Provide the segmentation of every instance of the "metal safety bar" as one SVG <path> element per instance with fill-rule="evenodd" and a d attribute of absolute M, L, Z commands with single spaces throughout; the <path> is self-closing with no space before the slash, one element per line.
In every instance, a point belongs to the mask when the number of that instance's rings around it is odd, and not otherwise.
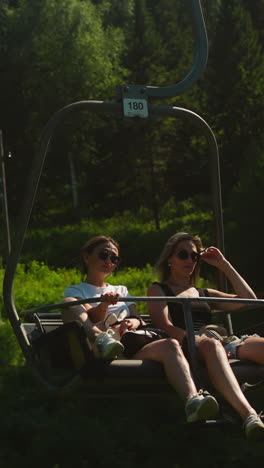
<path fill-rule="evenodd" d="M 196 298 L 181 297 L 181 298 L 173 296 L 131 296 L 127 297 L 119 297 L 117 302 L 172 302 L 189 303 L 195 301 L 195 302 L 222 303 L 243 303 L 254 306 L 259 305 L 264 306 L 264 299 L 252 299 L 230 298 L 208 297 L 202 297 L 200 296 Z M 42 312 L 57 309 L 61 309 L 71 307 L 78 305 L 89 303 L 89 304 L 101 302 L 105 300 L 100 297 L 94 297 L 88 298 L 66 302 L 55 303 L 37 307 L 31 308 L 20 312 L 18 316 L 23 317 L 28 316 L 37 312 Z M 236 308 L 235 310 L 230 312 L 235 312 Z"/>

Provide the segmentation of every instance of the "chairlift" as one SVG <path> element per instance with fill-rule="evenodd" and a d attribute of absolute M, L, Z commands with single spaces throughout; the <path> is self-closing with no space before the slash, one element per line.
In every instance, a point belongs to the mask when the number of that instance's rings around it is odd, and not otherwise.
<path fill-rule="evenodd" d="M 177 96 L 192 86 L 201 75 L 207 63 L 208 48 L 207 35 L 200 0 L 189 0 L 185 2 L 191 7 L 193 25 L 195 50 L 192 69 L 178 84 L 170 86 L 159 87 L 140 85 L 119 85 L 118 90 L 119 96 L 115 102 L 96 101 L 92 100 L 76 102 L 60 109 L 50 118 L 41 135 L 33 164 L 30 181 L 16 230 L 17 234 L 12 246 L 10 242 L 7 203 L 4 211 L 6 240 L 6 266 L 3 287 L 4 305 L 15 335 L 28 364 L 39 380 L 50 389 L 62 389 L 82 378 L 91 389 L 100 382 L 104 381 L 104 389 L 118 386 L 119 390 L 124 388 L 128 391 L 138 383 L 140 392 L 161 388 L 171 391 L 161 365 L 155 362 L 126 359 L 107 361 L 95 359 L 90 349 L 82 326 L 76 322 L 63 324 L 60 311 L 66 307 L 86 302 L 92 303 L 95 299 L 88 298 L 70 303 L 49 304 L 22 311 L 17 311 L 13 290 L 14 279 L 36 195 L 44 163 L 53 134 L 58 126 L 69 113 L 84 110 L 94 112 L 108 113 L 120 119 L 146 119 L 171 117 L 189 120 L 206 138 L 209 156 L 212 199 L 215 227 L 215 245 L 224 253 L 224 237 L 219 156 L 217 143 L 213 132 L 208 124 L 202 117 L 190 110 L 170 105 L 156 105 L 149 102 L 149 98 L 165 98 Z M 165 300 L 183 302 L 189 350 L 191 358 L 191 367 L 197 386 L 206 378 L 197 363 L 191 311 L 191 299 L 169 297 Z M 231 366 L 240 384 L 247 389 L 264 381 L 264 366 L 232 359 Z M 245 306 L 263 307 L 264 300 L 232 299 L 245 303 Z M 223 312 L 223 322 L 229 333 L 233 333 L 231 315 Z M 219 271 L 217 280 L 219 289 L 226 291 L 227 287 L 225 277 Z M 154 297 L 133 297 L 134 302 L 156 301 L 165 299 Z M 199 298 L 195 300 L 211 302 L 215 298 Z M 143 315 L 145 321 L 150 324 L 150 316 Z M 5 187 L 2 193 L 6 201 Z M 263 334 L 263 326 L 257 331 Z M 3 149 L 0 157 L 3 162 Z M 227 300 L 218 298 L 217 302 Z M 119 298 L 127 302 L 128 298 Z"/>

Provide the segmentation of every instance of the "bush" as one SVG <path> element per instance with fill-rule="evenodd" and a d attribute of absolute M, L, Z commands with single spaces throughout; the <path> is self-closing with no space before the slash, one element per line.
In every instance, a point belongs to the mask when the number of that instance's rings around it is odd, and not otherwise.
<path fill-rule="evenodd" d="M 65 269 L 60 268 L 55 270 L 50 268 L 42 262 L 38 262 L 34 260 L 27 265 L 23 264 L 19 264 L 17 270 L 14 283 L 14 295 L 16 307 L 18 313 L 24 310 L 40 306 L 47 304 L 58 303 L 62 301 L 64 296 L 64 290 L 66 286 L 79 283 L 82 279 L 81 274 L 77 269 Z M 147 267 L 141 269 L 137 268 L 130 268 L 118 271 L 108 279 L 113 284 L 123 284 L 127 286 L 131 295 L 136 296 L 145 296 L 147 287 L 155 278 L 154 274 L 150 265 L 145 266 Z M 0 310 L 2 317 L 6 317 L 2 296 L 0 298 Z M 0 269 L 0 278 L 3 277 L 4 271 Z"/>
<path fill-rule="evenodd" d="M 110 278 L 109 282 L 114 285 L 119 284 L 125 285 L 128 289 L 131 296 L 146 296 L 147 287 L 154 281 L 156 280 L 156 276 L 153 271 L 153 269 L 148 263 L 145 268 L 141 269 L 137 268 L 128 268 L 117 273 L 112 277 Z M 136 305 L 137 308 L 140 313 L 146 313 L 146 303 L 142 302 L 137 302 Z"/>
<path fill-rule="evenodd" d="M 18 265 L 14 283 L 14 296 L 17 312 L 44 305 L 62 302 L 64 295 L 64 289 L 69 285 L 78 283 L 82 280 L 81 273 L 76 269 L 70 269 L 60 268 L 55 270 L 50 268 L 42 262 L 38 262 L 34 260 L 27 265 L 23 264 Z M 107 279 L 112 284 L 124 284 L 128 289 L 132 296 L 146 296 L 147 287 L 156 280 L 156 276 L 151 265 L 147 264 L 144 268 L 128 268 L 117 271 Z M 3 318 L 6 317 L 2 296 L 0 298 L 0 312 Z M 145 303 L 139 303 L 138 308 L 141 312 L 145 312 Z M 201 279 L 199 285 L 201 287 L 206 287 L 207 282 Z M 0 268 L 0 278 L 4 276 L 4 271 Z"/>
<path fill-rule="evenodd" d="M 22 365 L 24 362 L 24 358 L 21 350 L 14 334 L 11 326 L 8 321 L 0 321 L 0 367 L 15 366 Z"/>
<path fill-rule="evenodd" d="M 120 243 L 122 263 L 122 268 L 131 267 L 144 267 L 147 263 L 154 264 L 163 246 L 170 236 L 179 231 L 184 231 L 202 235 L 205 244 L 209 243 L 212 221 L 212 215 L 208 212 L 202 212 L 194 207 L 191 203 L 185 203 L 183 207 L 178 208 L 178 215 L 163 219 L 160 224 L 160 231 L 156 229 L 153 221 L 146 221 L 144 216 L 128 212 L 117 214 L 110 218 L 97 220 L 93 219 L 83 219 L 79 224 L 62 226 L 52 225 L 44 229 L 32 229 L 27 235 L 21 259 L 22 263 L 27 263 L 34 259 L 57 268 L 72 268 L 78 266 L 80 249 L 86 240 L 96 235 L 107 235 L 112 237 Z"/>
<path fill-rule="evenodd" d="M 71 283 L 79 282 L 79 276 L 76 270 L 56 269 L 58 270 L 51 269 L 42 262 L 38 262 L 34 260 L 27 265 L 23 264 L 18 264 L 14 284 L 14 293 L 16 308 L 18 312 L 27 309 L 50 303 L 61 302 L 63 299 L 63 294 L 65 286 Z M 3 304 L 0 304 L 2 316 L 4 315 Z"/>

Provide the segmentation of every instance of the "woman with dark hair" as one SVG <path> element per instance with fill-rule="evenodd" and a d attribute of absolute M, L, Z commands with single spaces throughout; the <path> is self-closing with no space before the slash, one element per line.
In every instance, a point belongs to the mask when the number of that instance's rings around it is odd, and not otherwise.
<path fill-rule="evenodd" d="M 260 364 L 264 364 L 264 339 L 256 335 L 252 336 L 234 337 L 234 341 L 224 345 L 221 339 L 209 337 L 205 327 L 211 323 L 211 313 L 210 304 L 200 301 L 195 303 L 195 299 L 199 297 L 234 298 L 240 298 L 257 299 L 251 288 L 216 247 L 203 248 L 200 237 L 181 232 L 172 236 L 165 245 L 156 264 L 156 269 L 159 275 L 160 281 L 152 284 L 148 289 L 148 296 L 164 296 L 164 302 L 149 302 L 148 306 L 153 325 L 162 329 L 172 338 L 176 339 L 182 347 L 183 353 L 188 357 L 186 346 L 186 334 L 183 308 L 180 302 L 166 302 L 166 296 L 186 297 L 194 299 L 192 306 L 192 313 L 195 335 L 195 340 L 199 358 L 203 360 L 206 366 L 210 380 L 215 387 L 241 416 L 246 434 L 250 438 L 264 438 L 264 426 L 261 420 L 244 396 L 229 364 L 228 357 L 251 360 Z M 224 273 L 234 289 L 234 295 L 213 289 L 200 289 L 196 287 L 199 274 L 200 261 L 216 267 Z M 230 310 L 243 307 L 243 303 L 222 303 L 218 306 L 223 310 Z M 214 337 L 222 337 L 214 333 Z M 188 400 L 186 407 L 188 416 Z M 218 307 L 216 301 L 213 307 Z"/>
<path fill-rule="evenodd" d="M 127 288 L 121 285 L 117 286 L 110 285 L 106 281 L 106 277 L 114 272 L 119 260 L 119 246 L 111 237 L 98 236 L 89 240 L 82 249 L 82 259 L 85 276 L 84 281 L 77 285 L 66 288 L 65 293 L 65 301 L 70 302 L 77 299 L 100 298 L 99 302 L 71 306 L 63 311 L 63 318 L 64 322 L 76 320 L 82 323 L 96 356 L 108 359 L 113 359 L 122 353 L 128 358 L 156 361 L 162 364 L 166 375 L 173 388 L 177 391 L 184 401 L 192 401 L 192 409 L 188 413 L 188 421 L 214 418 L 218 411 L 218 404 L 214 397 L 207 393 L 198 392 L 191 375 L 188 360 L 184 357 L 178 340 L 157 329 L 155 340 L 136 350 L 133 344 L 134 330 L 141 329 L 144 333 L 145 325 L 137 311 L 133 301 L 125 302 L 119 301 L 119 297 L 130 297 Z M 116 339 L 117 335 L 111 327 L 113 320 L 118 329 L 118 333 L 121 340 Z"/>
<path fill-rule="evenodd" d="M 117 242 L 110 237 L 102 236 L 96 236 L 86 242 L 81 251 L 81 258 L 82 270 L 85 277 L 83 281 L 77 285 L 67 287 L 65 291 L 65 301 L 97 297 L 104 300 L 89 304 L 84 304 L 70 307 L 64 311 L 63 316 L 64 322 L 73 320 L 77 320 L 81 322 L 90 341 L 95 342 L 94 350 L 96 354 L 108 359 L 114 358 L 123 353 L 124 347 L 119 340 L 114 339 L 114 330 L 110 327 L 106 329 L 106 320 L 111 323 L 117 322 L 117 318 L 124 317 L 124 321 L 120 321 L 119 332 L 121 335 L 127 329 L 136 329 L 142 322 L 133 302 L 118 302 L 118 296 L 124 297 L 129 296 L 128 289 L 124 286 L 116 286 L 105 283 L 105 277 L 112 274 L 119 262 L 119 246 Z"/>

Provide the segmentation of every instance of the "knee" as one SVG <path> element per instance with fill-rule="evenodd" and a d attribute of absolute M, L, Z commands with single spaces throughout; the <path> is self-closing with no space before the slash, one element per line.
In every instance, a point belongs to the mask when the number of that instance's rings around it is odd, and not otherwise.
<path fill-rule="evenodd" d="M 172 362 L 175 362 L 175 360 L 180 361 L 182 360 L 184 356 L 179 342 L 175 339 L 169 338 L 159 340 L 149 344 L 144 347 L 140 353 L 144 355 L 139 358 L 155 360 L 165 365 L 167 365 Z M 147 351 L 148 345 L 149 347 Z"/>
<path fill-rule="evenodd" d="M 165 342 L 166 351 L 172 353 L 179 355 L 181 355 L 183 354 L 182 349 L 178 341 L 179 340 L 177 340 L 173 338 L 167 338 Z"/>
<path fill-rule="evenodd" d="M 218 340 L 210 338 L 205 338 L 200 342 L 199 347 L 199 351 L 202 355 L 213 354 L 224 353 L 224 349 L 221 342 Z"/>

